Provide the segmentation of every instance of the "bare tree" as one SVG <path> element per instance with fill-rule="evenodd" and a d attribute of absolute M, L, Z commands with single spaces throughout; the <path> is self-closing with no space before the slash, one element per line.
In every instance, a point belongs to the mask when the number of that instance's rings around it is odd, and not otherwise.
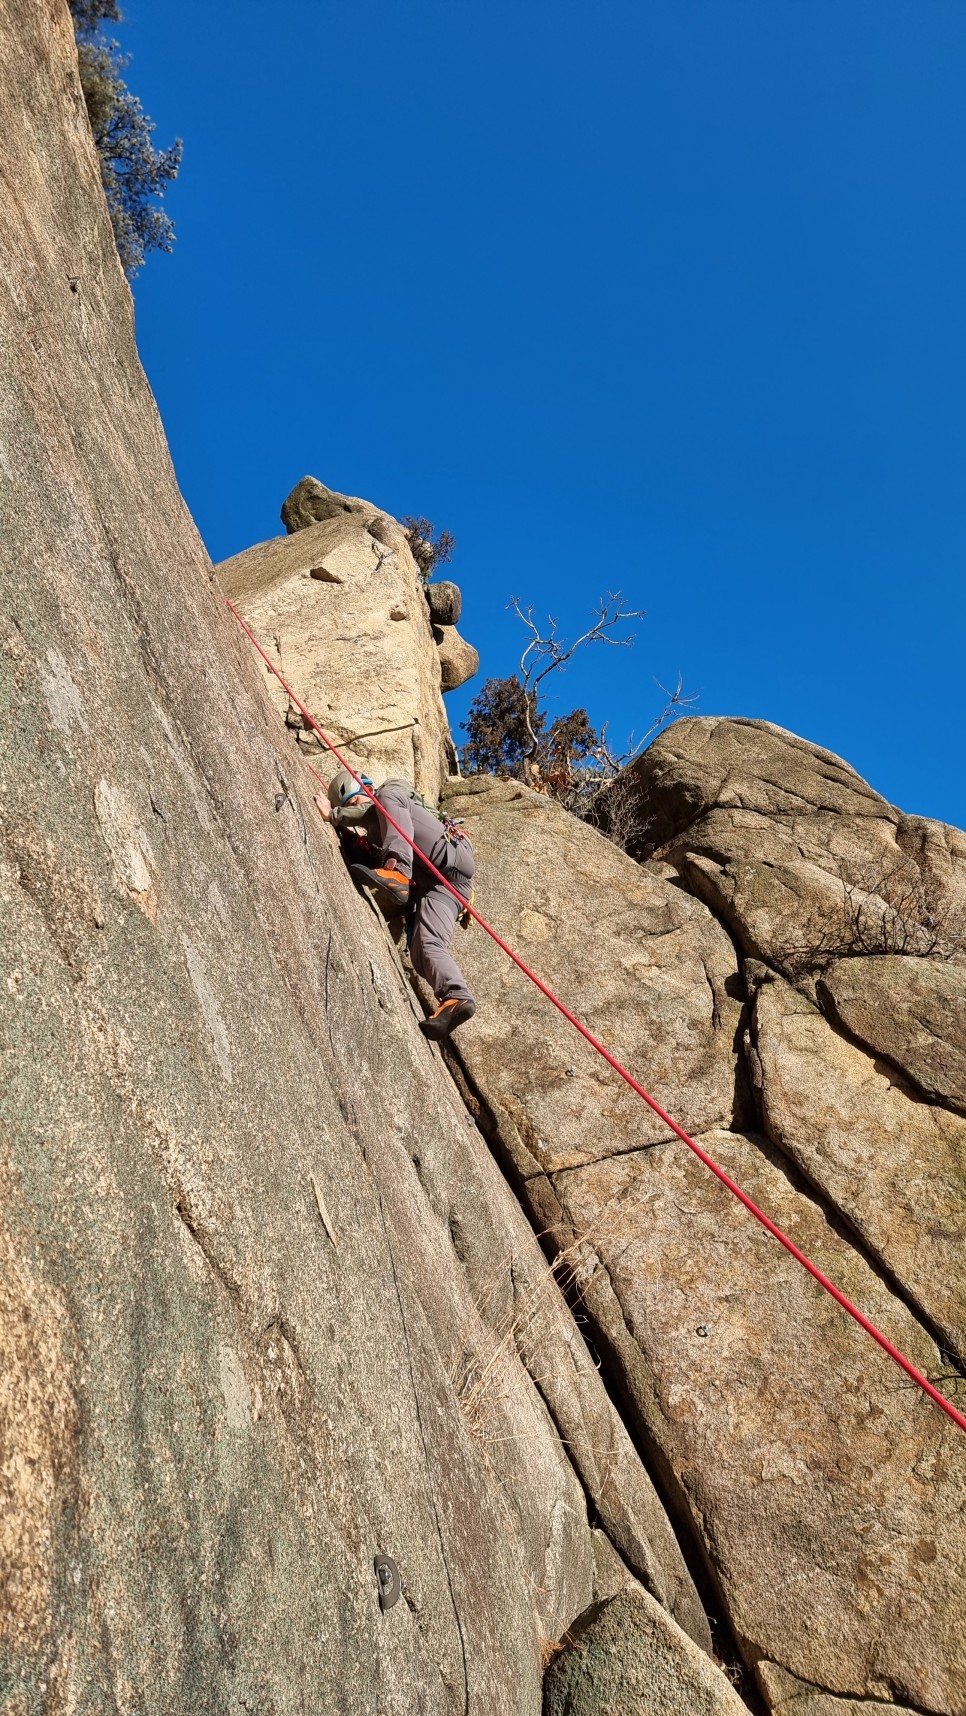
<path fill-rule="evenodd" d="M 579 649 L 598 643 L 627 648 L 635 642 L 635 634 L 617 635 L 627 623 L 644 617 L 644 611 L 623 609 L 620 592 L 605 594 L 594 611 L 593 624 L 570 642 L 561 638 L 557 621 L 551 617 L 542 628 L 534 617 L 533 608 L 513 598 L 508 605 L 529 633 L 515 676 L 487 682 L 474 701 L 463 729 L 470 735 L 463 751 L 463 766 L 470 772 L 493 772 L 504 777 L 521 779 L 536 790 L 549 794 L 578 815 L 588 816 L 599 793 L 612 784 L 657 730 L 694 699 L 684 695 L 680 677 L 673 691 L 663 687 L 665 707 L 639 739 L 632 737 L 621 751 L 612 745 L 607 724 L 598 732 L 581 707 L 550 721 L 542 699 L 545 683 L 552 672 L 563 671 Z M 625 841 L 615 832 L 617 844 Z"/>
<path fill-rule="evenodd" d="M 541 745 L 534 730 L 533 717 L 538 707 L 541 685 L 551 672 L 563 669 L 581 647 L 599 642 L 616 647 L 632 647 L 636 634 L 623 637 L 613 636 L 615 629 L 629 621 L 644 618 L 644 610 L 624 610 L 621 606 L 621 594 L 606 593 L 598 604 L 593 625 L 567 645 L 559 639 L 557 619 L 548 618 L 546 633 L 542 633 L 533 616 L 533 606 L 523 607 L 518 598 L 513 597 L 508 605 L 532 635 L 520 658 L 519 671 L 526 713 L 525 717 L 531 743 L 531 756 L 535 756 Z"/>
<path fill-rule="evenodd" d="M 620 627 L 645 617 L 645 610 L 624 610 L 620 592 L 608 592 L 597 604 L 592 625 L 569 643 L 560 639 L 557 620 L 549 618 L 545 632 L 536 623 L 531 605 L 524 608 L 516 597 L 508 605 L 531 634 L 518 663 L 523 709 L 529 744 L 526 761 L 531 783 L 546 790 L 578 814 L 587 815 L 600 791 L 611 785 L 651 738 L 683 706 L 695 700 L 684 695 L 680 674 L 673 692 L 661 687 L 666 699 L 663 710 L 638 740 L 632 734 L 623 750 L 615 750 L 609 738 L 609 723 L 595 732 L 582 710 L 557 719 L 547 731 L 540 706 L 541 687 L 551 673 L 564 669 L 579 649 L 598 643 L 630 649 L 637 634 L 615 635 Z M 575 716 L 583 718 L 575 730 Z"/>

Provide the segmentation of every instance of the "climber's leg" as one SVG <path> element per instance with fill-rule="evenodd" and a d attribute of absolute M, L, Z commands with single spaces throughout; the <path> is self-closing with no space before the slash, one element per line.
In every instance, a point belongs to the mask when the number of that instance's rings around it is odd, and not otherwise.
<path fill-rule="evenodd" d="M 473 1004 L 473 997 L 464 976 L 450 950 L 450 944 L 461 908 L 459 903 L 449 891 L 440 884 L 436 884 L 420 896 L 416 906 L 416 922 L 410 950 L 413 968 L 431 986 L 438 1001 L 445 1002 L 453 1000 Z M 461 878 L 453 877 L 455 887 L 459 888 Z"/>

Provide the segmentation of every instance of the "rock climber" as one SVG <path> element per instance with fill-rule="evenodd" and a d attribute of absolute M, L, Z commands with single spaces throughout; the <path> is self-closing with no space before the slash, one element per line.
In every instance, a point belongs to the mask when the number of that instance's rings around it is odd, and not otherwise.
<path fill-rule="evenodd" d="M 315 801 L 321 817 L 338 830 L 352 878 L 373 889 L 387 909 L 405 910 L 411 935 L 409 950 L 414 969 L 431 986 L 437 1001 L 436 1011 L 420 1023 L 421 1031 L 432 1040 L 443 1039 L 474 1015 L 476 1003 L 449 946 L 462 909 L 454 895 L 423 865 L 414 861 L 414 852 L 388 819 L 386 811 L 433 865 L 445 875 L 466 902 L 471 899 L 475 860 L 471 842 L 460 826 L 436 813 L 402 780 L 390 779 L 376 791 L 367 776 L 359 777 L 374 794 L 374 803 L 348 769 L 341 769 Z"/>

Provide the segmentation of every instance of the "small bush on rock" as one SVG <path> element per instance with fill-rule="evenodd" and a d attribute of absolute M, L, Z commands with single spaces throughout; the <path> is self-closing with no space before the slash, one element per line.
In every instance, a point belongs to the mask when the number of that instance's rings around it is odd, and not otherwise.
<path fill-rule="evenodd" d="M 842 900 L 819 934 L 809 941 L 785 944 L 776 951 L 784 967 L 794 976 L 822 970 L 835 961 L 855 957 L 900 956 L 960 963 L 966 956 L 966 911 L 952 900 L 932 899 L 924 878 L 913 859 L 901 855 L 895 859 L 871 860 L 840 879 Z"/>
<path fill-rule="evenodd" d="M 436 567 L 451 560 L 456 545 L 454 536 L 447 530 L 437 531 L 435 525 L 422 516 L 416 517 L 406 515 L 400 521 L 407 537 L 418 570 L 423 582 L 428 582 L 433 575 Z"/>

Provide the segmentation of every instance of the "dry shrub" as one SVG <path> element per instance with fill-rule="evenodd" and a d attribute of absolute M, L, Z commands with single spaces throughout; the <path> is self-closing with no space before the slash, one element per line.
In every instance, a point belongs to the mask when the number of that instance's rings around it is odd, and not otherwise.
<path fill-rule="evenodd" d="M 488 1327 L 482 1343 L 466 1344 L 450 1359 L 449 1380 L 471 1434 L 485 1454 L 492 1445 L 516 1438 L 506 1436 L 502 1421 L 504 1408 L 521 1384 L 524 1373 L 539 1387 L 552 1379 L 548 1372 L 541 1373 L 541 1358 L 549 1338 L 541 1317 L 550 1299 L 559 1292 L 573 1309 L 582 1299 L 598 1263 L 590 1235 L 582 1234 L 558 1251 L 552 1262 L 546 1263 L 521 1299 L 515 1292 L 509 1307 L 490 1324 L 487 1313 L 508 1273 L 513 1284 L 513 1257 L 506 1258 L 475 1302 L 477 1314 Z"/>
<path fill-rule="evenodd" d="M 966 956 L 966 907 L 950 898 L 932 896 L 921 871 L 912 858 L 902 856 L 869 861 L 841 879 L 842 900 L 820 935 L 802 943 L 790 943 L 775 951 L 780 961 L 790 970 L 799 972 L 821 969 L 841 958 L 898 955 L 951 962 Z"/>
<path fill-rule="evenodd" d="M 420 576 L 424 584 L 431 579 L 437 566 L 451 560 L 456 545 L 454 536 L 447 530 L 437 531 L 436 526 L 424 517 L 406 515 L 400 521 L 404 530 Z"/>

